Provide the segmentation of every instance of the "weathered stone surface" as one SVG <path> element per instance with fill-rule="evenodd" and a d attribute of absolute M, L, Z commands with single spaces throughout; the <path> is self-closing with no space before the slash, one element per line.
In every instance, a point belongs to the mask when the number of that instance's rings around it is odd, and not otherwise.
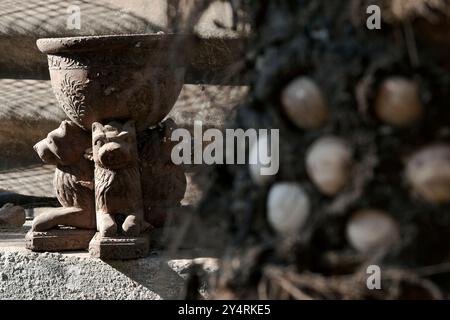
<path fill-rule="evenodd" d="M 175 66 L 167 53 L 176 45 L 194 40 L 191 35 L 180 36 L 160 34 L 147 35 L 120 35 L 38 39 L 37 44 L 39 49 L 47 55 L 52 86 L 60 107 L 70 120 L 64 120 L 58 129 L 54 130 L 33 147 L 44 163 L 56 165 L 54 185 L 58 199 L 63 207 L 51 210 L 34 218 L 32 231 L 46 231 L 60 225 L 86 229 L 97 229 L 97 233 L 89 245 L 89 251 L 93 256 L 105 259 L 133 259 L 146 256 L 149 248 L 148 238 L 140 234 L 150 226 L 145 220 L 142 187 L 141 181 L 152 181 L 155 174 L 141 178 L 140 162 L 151 164 L 151 160 L 158 161 L 163 152 L 162 142 L 157 138 L 143 144 L 157 144 L 156 153 L 151 147 L 139 151 L 140 134 L 152 126 L 160 124 L 173 107 L 182 88 L 186 63 L 184 56 Z M 61 241 L 60 251 L 72 249 L 70 241 L 66 249 Z M 167 132 L 163 135 L 167 140 L 172 125 L 167 125 Z M 186 186 L 184 181 L 179 198 L 180 202 Z M 146 155 L 145 159 L 140 157 L 140 151 Z M 179 175 L 185 180 L 183 171 Z"/>
<path fill-rule="evenodd" d="M 28 220 L 23 227 L 19 228 L 0 229 L 0 299 L 108 299 L 184 299 L 185 282 L 189 271 L 193 264 L 199 265 L 208 273 L 216 271 L 218 267 L 218 260 L 210 257 L 212 252 L 198 251 L 194 254 L 192 250 L 178 250 L 168 254 L 161 251 L 152 251 L 150 255 L 145 258 L 135 260 L 111 261 L 104 261 L 90 257 L 89 253 L 76 251 L 64 253 L 35 253 L 25 249 L 25 233 L 29 231 L 31 224 Z"/>
<path fill-rule="evenodd" d="M 26 219 L 26 214 L 24 208 L 19 206 L 15 206 L 12 204 L 5 204 L 0 210 L 0 226 L 19 227 L 23 225 L 25 223 Z"/>
<path fill-rule="evenodd" d="M 99 231 L 89 246 L 89 250 L 93 256 L 105 259 L 132 259 L 146 256 L 149 248 L 148 239 L 140 234 L 149 227 L 144 218 L 144 212 L 138 144 L 138 134 L 163 120 L 173 107 L 182 88 L 185 68 L 185 60 L 173 66 L 166 52 L 179 41 L 189 40 L 191 36 L 158 35 L 120 35 L 38 39 L 37 45 L 41 52 L 47 54 L 52 86 L 59 105 L 70 120 L 63 120 L 61 125 L 33 147 L 44 163 L 56 165 L 54 185 L 58 199 L 63 207 L 51 210 L 33 219 L 32 232 L 46 231 L 61 225 Z M 72 239 L 59 242 L 58 250 L 71 250 L 75 246 L 86 245 Z M 40 238 L 40 245 L 53 248 L 52 238 Z M 28 243 L 33 243 L 34 233 L 28 236 Z M 36 246 L 28 245 L 30 249 L 36 250 Z M 153 159 L 159 154 L 152 154 Z M 65 229 L 59 229 L 64 234 Z"/>
<path fill-rule="evenodd" d="M 141 184 L 141 175 L 139 167 L 139 159 L 137 147 L 137 136 L 134 121 L 128 121 L 123 125 L 117 122 L 112 122 L 104 126 L 97 122 L 93 124 L 92 137 L 93 158 L 95 165 L 95 202 L 98 237 L 114 237 L 121 235 L 125 235 L 129 237 L 137 237 L 145 228 L 142 191 Z M 118 242 L 119 248 L 123 241 L 109 241 L 105 243 L 107 248 L 114 247 L 114 243 Z M 108 249 L 99 250 L 100 254 Z M 99 239 L 101 248 L 103 242 Z"/>
<path fill-rule="evenodd" d="M 87 230 L 71 228 L 62 228 L 39 232 L 29 231 L 25 238 L 25 245 L 27 249 L 38 252 L 56 252 L 60 251 L 83 250 L 87 249 L 91 240 L 95 234 L 95 230 Z"/>
<path fill-rule="evenodd" d="M 37 143 L 34 147 L 35 151 L 44 162 L 48 164 L 56 165 L 55 173 L 53 182 L 57 198 L 62 207 L 50 210 L 36 217 L 33 222 L 33 231 L 46 231 L 58 226 L 62 225 L 86 229 L 95 229 L 95 209 L 93 189 L 94 185 L 94 167 L 90 160 L 85 158 L 85 152 L 91 145 L 91 139 L 89 134 L 70 121 L 64 120 L 59 127 L 48 134 L 46 138 Z"/>
<path fill-rule="evenodd" d="M 172 109 L 182 88 L 186 63 L 184 57 L 180 57 L 179 61 L 172 61 L 170 52 L 186 42 L 190 42 L 191 36 L 159 35 L 146 35 L 87 36 L 83 37 L 39 39 L 36 44 L 42 52 L 47 54 L 52 87 L 60 106 L 64 111 L 69 119 L 86 131 L 91 131 L 93 122 L 106 123 L 113 119 L 131 119 L 135 121 L 137 133 L 160 122 Z"/>
<path fill-rule="evenodd" d="M 107 237 L 102 237 L 98 232 L 89 244 L 89 252 L 91 256 L 105 260 L 115 260 L 119 259 L 124 260 L 142 258 L 147 256 L 149 252 L 149 237 L 145 233 L 138 237 L 127 237 L 123 236 Z"/>
<path fill-rule="evenodd" d="M 56 300 L 65 299 L 136 300 L 184 299 L 186 279 L 189 270 L 194 263 L 202 266 L 207 273 L 217 271 L 217 260 L 212 258 L 190 259 L 179 259 L 155 255 L 143 259 L 123 261 L 104 261 L 90 257 L 86 254 L 34 253 L 16 249 L 8 249 L 0 248 L 0 299 L 27 299 L 40 300 L 45 299 Z"/>

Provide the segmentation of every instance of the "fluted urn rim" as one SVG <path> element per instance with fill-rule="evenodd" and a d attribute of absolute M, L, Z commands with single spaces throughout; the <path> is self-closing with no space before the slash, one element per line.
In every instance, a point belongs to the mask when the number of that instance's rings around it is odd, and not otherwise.
<path fill-rule="evenodd" d="M 188 41 L 197 37 L 191 34 L 161 34 L 133 34 L 111 35 L 89 36 L 62 37 L 56 38 L 44 38 L 38 39 L 36 43 L 38 48 L 42 53 L 53 54 L 83 52 L 107 50 L 115 50 L 135 48 L 139 49 L 158 50 L 164 51 L 175 46 L 180 47 Z"/>

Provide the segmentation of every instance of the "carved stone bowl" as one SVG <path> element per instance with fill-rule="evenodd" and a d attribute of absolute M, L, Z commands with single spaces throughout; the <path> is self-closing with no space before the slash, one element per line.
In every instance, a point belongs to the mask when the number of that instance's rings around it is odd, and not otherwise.
<path fill-rule="evenodd" d="M 174 52 L 177 42 L 182 41 L 182 37 L 173 35 L 150 34 L 146 35 L 90 36 L 80 37 L 38 39 L 37 44 L 40 51 L 47 54 L 52 87 L 59 103 L 69 118 L 84 129 L 90 131 L 93 122 L 107 122 L 111 120 L 126 119 L 135 119 L 138 131 L 158 123 L 168 114 L 176 101 L 183 85 L 185 69 L 185 62 L 178 56 L 174 58 Z"/>

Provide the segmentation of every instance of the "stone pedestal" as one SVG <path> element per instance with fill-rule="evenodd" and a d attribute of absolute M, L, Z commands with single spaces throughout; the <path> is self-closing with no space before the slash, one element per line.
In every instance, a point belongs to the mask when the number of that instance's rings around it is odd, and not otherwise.
<path fill-rule="evenodd" d="M 183 196 L 186 184 L 183 171 L 177 168 L 169 175 L 162 177 L 152 170 L 174 168 L 170 158 L 171 145 L 164 142 L 174 124 L 167 120 L 165 125 L 161 122 L 171 110 L 183 86 L 186 63 L 184 58 L 174 64 L 167 52 L 175 43 L 189 38 L 170 35 L 145 35 L 97 36 L 41 39 L 37 41 L 39 49 L 48 55 L 49 68 L 52 84 L 57 100 L 69 119 L 62 122 L 59 128 L 52 131 L 34 147 L 40 158 L 46 163 L 56 165 L 54 184 L 57 197 L 63 207 L 48 211 L 34 219 L 28 248 L 37 251 L 38 244 L 46 251 L 81 249 L 88 248 L 92 256 L 104 259 L 133 259 L 147 256 L 149 249 L 149 237 L 144 233 L 153 221 L 160 222 L 157 215 L 161 212 L 152 212 L 153 203 L 143 202 L 157 188 L 161 191 L 153 201 L 160 201 L 170 197 L 170 202 Z M 64 231 L 61 243 L 52 241 L 51 236 L 39 238 L 37 232 L 48 232 L 61 225 L 98 231 L 89 244 Z M 183 188 L 172 188 L 172 177 L 177 178 L 175 183 Z M 152 141 L 146 141 L 145 136 L 153 137 Z"/>
<path fill-rule="evenodd" d="M 89 251 L 92 257 L 99 258 L 103 260 L 115 260 L 119 259 L 124 260 L 134 259 L 146 257 L 149 252 L 149 235 L 145 233 L 140 235 L 139 237 L 126 237 L 122 236 L 110 237 L 101 237 L 98 232 L 92 239 L 89 244 Z"/>
<path fill-rule="evenodd" d="M 25 245 L 27 249 L 39 252 L 52 252 L 74 250 L 86 250 L 88 247 L 91 240 L 95 234 L 95 230 L 86 230 L 67 227 L 60 227 L 62 228 L 47 230 L 49 231 L 37 232 L 29 231 L 25 238 Z"/>

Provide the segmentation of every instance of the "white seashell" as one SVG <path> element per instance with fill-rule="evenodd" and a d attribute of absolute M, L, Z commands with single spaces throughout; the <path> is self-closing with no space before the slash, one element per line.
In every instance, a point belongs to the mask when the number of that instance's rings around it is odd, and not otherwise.
<path fill-rule="evenodd" d="M 403 126 L 407 126 L 415 123 L 422 117 L 424 110 L 419 94 L 419 85 L 414 81 L 400 77 L 393 77 L 387 79 L 381 84 L 376 97 L 374 107 L 376 114 L 380 120 L 390 125 L 402 127 Z"/>
<path fill-rule="evenodd" d="M 346 141 L 340 138 L 334 137 L 324 137 L 316 141 L 309 149 L 306 156 L 306 166 L 308 175 L 312 181 L 320 191 L 322 193 L 329 196 L 337 195 L 347 184 L 351 176 L 353 160 L 353 151 Z"/>
<path fill-rule="evenodd" d="M 310 201 L 308 195 L 300 185 L 296 183 L 277 183 L 272 186 L 269 192 L 267 203 L 267 216 L 269 223 L 275 231 L 281 235 L 292 235 L 298 232 L 305 223 L 310 213 Z"/>
<path fill-rule="evenodd" d="M 368 253 L 387 248 L 390 246 L 395 244 L 400 238 L 400 232 L 397 222 L 385 212 L 379 210 L 369 209 L 365 209 L 357 212 L 351 217 L 347 225 L 346 232 L 349 243 L 357 250 L 362 253 Z"/>
<path fill-rule="evenodd" d="M 408 161 L 406 169 L 406 177 L 415 192 L 416 192 L 426 200 L 437 204 L 450 202 L 450 145 L 441 144 L 428 147 L 414 154 Z"/>
<path fill-rule="evenodd" d="M 313 129 L 321 127 L 327 121 L 329 113 L 328 107 L 325 99 L 320 89 L 314 81 L 306 77 L 299 77 L 291 82 L 282 92 L 281 97 L 281 102 L 284 112 L 293 123 L 300 128 L 305 129 Z"/>

